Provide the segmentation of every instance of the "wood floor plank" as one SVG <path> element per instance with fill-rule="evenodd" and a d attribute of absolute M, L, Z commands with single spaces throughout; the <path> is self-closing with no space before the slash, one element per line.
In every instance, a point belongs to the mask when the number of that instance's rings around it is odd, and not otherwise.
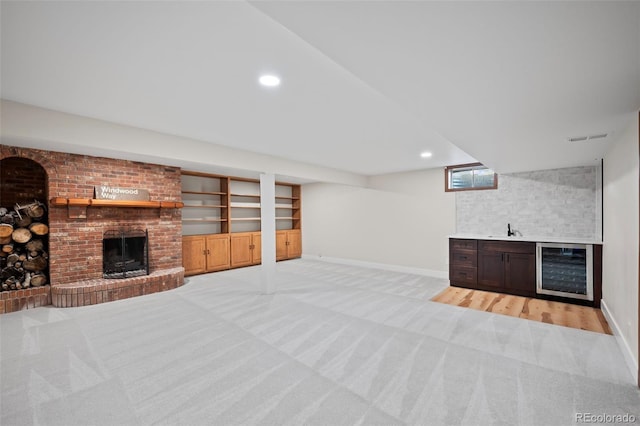
<path fill-rule="evenodd" d="M 495 301 L 492 305 L 488 311 L 507 315 L 512 316 L 518 316 L 522 311 L 525 302 L 525 298 L 520 297 L 511 295 L 500 295 L 499 297 L 495 297 Z"/>
<path fill-rule="evenodd" d="M 455 305 L 458 306 L 459 304 L 469 292 L 459 287 L 449 287 L 449 288 L 432 298 L 431 300 L 442 303 Z"/>
<path fill-rule="evenodd" d="M 564 319 L 555 311 L 553 316 L 552 313 L 553 309 L 549 305 L 549 301 L 538 299 L 530 299 L 528 305 L 528 311 L 522 313 L 519 317 L 531 320 L 553 324 L 559 324 L 564 325 Z"/>
<path fill-rule="evenodd" d="M 494 297 L 493 297 L 485 292 L 480 292 L 474 291 L 474 293 L 471 293 L 469 298 L 465 299 L 468 302 L 467 307 L 478 310 L 486 310 L 491 304 Z"/>
<path fill-rule="evenodd" d="M 584 306 L 532 298 L 455 287 L 451 286 L 430 300 L 436 302 L 517 317 L 530 320 L 608 334 L 613 334 L 600 309 Z"/>

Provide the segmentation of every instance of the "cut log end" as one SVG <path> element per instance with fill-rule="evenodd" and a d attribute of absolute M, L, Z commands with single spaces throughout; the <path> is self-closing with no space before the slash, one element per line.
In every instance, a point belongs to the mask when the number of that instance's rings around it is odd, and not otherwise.
<path fill-rule="evenodd" d="M 39 287 L 46 284 L 47 282 L 47 278 L 45 274 L 41 273 L 35 273 L 31 275 L 30 285 L 34 287 Z"/>
<path fill-rule="evenodd" d="M 44 249 L 44 244 L 42 240 L 38 239 L 33 239 L 27 243 L 26 246 L 27 250 L 31 252 L 36 252 Z"/>
<path fill-rule="evenodd" d="M 23 244 L 24 244 L 30 241 L 32 237 L 32 234 L 30 230 L 26 228 L 18 228 L 13 231 L 12 236 L 13 240 L 18 243 Z"/>
<path fill-rule="evenodd" d="M 6 238 L 11 237 L 12 234 L 14 229 L 12 225 L 10 224 L 4 223 L 0 223 L 0 238 Z"/>
<path fill-rule="evenodd" d="M 31 232 L 36 235 L 40 236 L 47 235 L 49 231 L 49 229 L 47 225 L 43 223 L 39 222 L 33 222 L 29 227 L 30 232 Z"/>

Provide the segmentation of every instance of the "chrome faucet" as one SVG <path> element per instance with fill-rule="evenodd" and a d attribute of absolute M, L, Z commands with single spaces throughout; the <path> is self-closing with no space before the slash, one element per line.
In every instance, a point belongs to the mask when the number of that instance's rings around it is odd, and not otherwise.
<path fill-rule="evenodd" d="M 516 232 L 515 229 L 513 232 L 511 229 L 510 223 L 508 223 L 508 233 L 507 233 L 509 237 L 511 236 L 515 236 Z"/>

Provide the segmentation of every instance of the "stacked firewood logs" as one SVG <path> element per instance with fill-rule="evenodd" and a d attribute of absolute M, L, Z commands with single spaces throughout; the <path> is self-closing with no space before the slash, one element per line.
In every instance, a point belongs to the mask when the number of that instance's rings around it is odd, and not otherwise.
<path fill-rule="evenodd" d="M 35 199 L 34 202 L 22 204 L 18 203 L 11 208 L 0 207 L 0 291 L 16 290 L 45 285 L 48 281 L 47 270 L 48 265 L 47 242 L 48 229 L 45 205 Z"/>

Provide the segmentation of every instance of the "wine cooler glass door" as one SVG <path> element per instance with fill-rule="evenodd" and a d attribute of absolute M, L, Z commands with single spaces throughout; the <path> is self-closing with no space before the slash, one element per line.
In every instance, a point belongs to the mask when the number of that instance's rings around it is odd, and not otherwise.
<path fill-rule="evenodd" d="M 593 296 L 592 260 L 593 262 L 592 245 L 578 244 L 537 243 L 537 293 L 593 301 Z"/>

